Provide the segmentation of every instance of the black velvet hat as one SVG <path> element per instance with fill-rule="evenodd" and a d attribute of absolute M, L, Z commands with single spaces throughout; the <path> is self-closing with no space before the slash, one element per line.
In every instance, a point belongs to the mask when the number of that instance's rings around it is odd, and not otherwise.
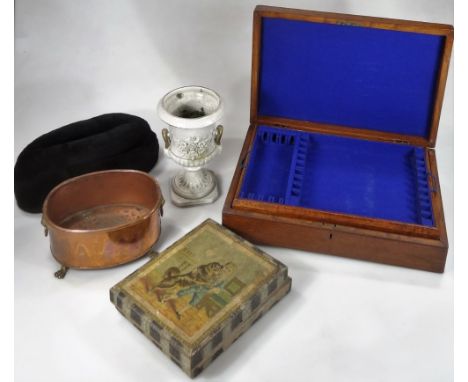
<path fill-rule="evenodd" d="M 136 116 L 119 113 L 112 113 L 73 123 L 54 130 L 37 138 L 22 151 L 17 160 L 14 171 L 14 192 L 19 207 L 28 212 L 41 212 L 43 202 L 51 189 L 66 179 L 94 171 L 113 169 L 134 169 L 149 172 L 157 162 L 159 146 L 156 135 L 145 120 Z"/>

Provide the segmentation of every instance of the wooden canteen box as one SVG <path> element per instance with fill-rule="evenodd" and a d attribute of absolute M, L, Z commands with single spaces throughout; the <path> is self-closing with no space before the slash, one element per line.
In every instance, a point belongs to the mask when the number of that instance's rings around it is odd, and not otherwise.
<path fill-rule="evenodd" d="M 254 243 L 300 249 L 436 272 L 444 272 L 448 246 L 436 161 L 435 145 L 453 41 L 453 27 L 448 25 L 259 6 L 254 11 L 250 124 L 223 210 L 223 224 Z"/>

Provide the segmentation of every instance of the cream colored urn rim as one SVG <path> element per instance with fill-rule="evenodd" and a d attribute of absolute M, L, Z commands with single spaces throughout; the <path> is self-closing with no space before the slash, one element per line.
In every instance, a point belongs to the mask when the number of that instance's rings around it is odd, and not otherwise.
<path fill-rule="evenodd" d="M 180 87 L 169 92 L 162 97 L 158 104 L 157 111 L 158 109 L 158 114 L 161 120 L 169 125 L 177 128 L 190 129 L 203 128 L 216 123 L 220 120 L 223 113 L 224 105 L 219 94 L 211 89 L 201 86 L 191 85 L 193 86 L 188 86 Z M 195 91 L 199 91 L 201 90 L 210 94 L 219 101 L 218 106 L 215 111 L 206 116 L 195 118 L 184 118 L 176 116 L 166 110 L 164 106 L 165 100 L 177 93 Z"/>

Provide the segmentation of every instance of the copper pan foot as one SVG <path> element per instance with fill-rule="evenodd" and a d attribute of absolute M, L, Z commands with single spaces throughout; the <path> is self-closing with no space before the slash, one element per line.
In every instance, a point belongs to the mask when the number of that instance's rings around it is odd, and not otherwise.
<path fill-rule="evenodd" d="M 65 266 L 62 266 L 59 270 L 54 273 L 54 276 L 59 279 L 63 279 L 66 275 L 68 271 L 69 268 Z"/>

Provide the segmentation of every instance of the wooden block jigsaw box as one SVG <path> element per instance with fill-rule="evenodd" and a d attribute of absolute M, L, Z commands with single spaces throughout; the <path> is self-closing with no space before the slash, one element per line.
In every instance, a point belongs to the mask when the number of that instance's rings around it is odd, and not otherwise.
<path fill-rule="evenodd" d="M 113 287 L 110 292 L 110 300 L 122 314 L 191 377 L 195 377 L 250 327 L 290 291 L 291 283 L 287 267 L 212 220 L 208 219 L 135 272 Z"/>
<path fill-rule="evenodd" d="M 448 247 L 434 148 L 453 41 L 453 27 L 446 25 L 259 6 L 254 11 L 251 95 L 251 122 L 223 210 L 223 224 L 254 243 L 295 248 L 443 273 Z"/>

